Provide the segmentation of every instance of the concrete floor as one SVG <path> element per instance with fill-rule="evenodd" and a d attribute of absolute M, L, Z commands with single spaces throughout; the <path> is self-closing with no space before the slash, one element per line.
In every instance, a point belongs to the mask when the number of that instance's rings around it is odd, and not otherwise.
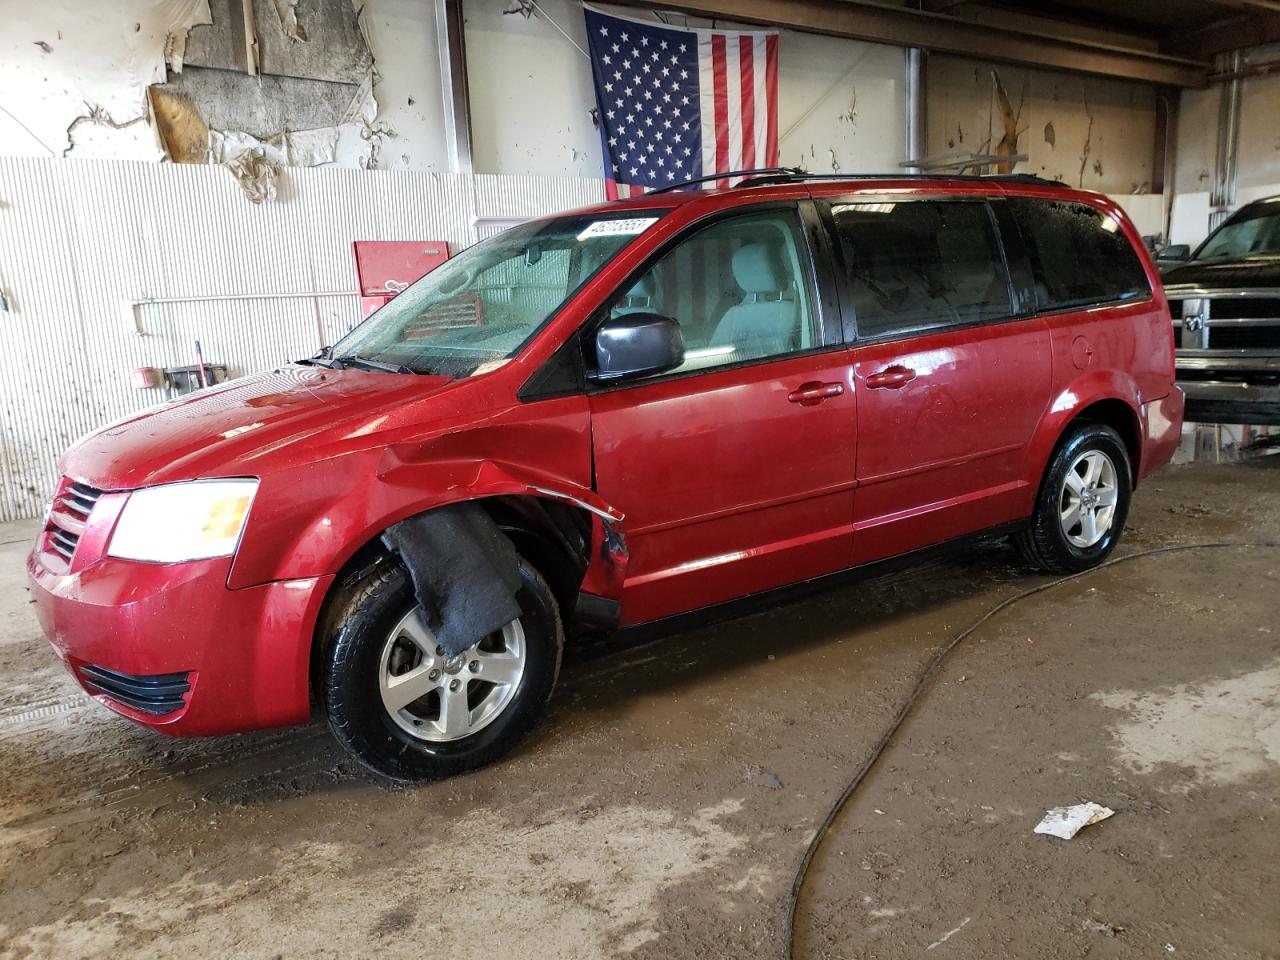
<path fill-rule="evenodd" d="M 77 691 L 40 638 L 23 589 L 21 564 L 32 525 L 0 527 L 0 957 L 368 957 L 779 957 L 783 899 L 810 832 L 886 726 L 922 664 L 952 635 L 1000 600 L 1036 582 L 1001 544 L 634 649 L 580 651 L 570 658 L 544 728 L 501 765 L 452 782 L 412 789 L 385 789 L 354 770 L 317 726 L 188 743 L 158 737 L 117 718 Z M 1278 957 L 1280 941 L 1280 615 L 1280 550 L 1228 549 L 1136 559 L 1040 594 L 994 618 L 959 649 L 832 831 L 811 875 L 797 920 L 797 957 Z M 1164 544 L 1280 539 L 1280 456 L 1242 465 L 1170 467 L 1140 489 L 1121 555 Z M 1045 808 L 1085 800 L 1109 804 L 1118 814 L 1067 842 L 1031 834 Z"/>

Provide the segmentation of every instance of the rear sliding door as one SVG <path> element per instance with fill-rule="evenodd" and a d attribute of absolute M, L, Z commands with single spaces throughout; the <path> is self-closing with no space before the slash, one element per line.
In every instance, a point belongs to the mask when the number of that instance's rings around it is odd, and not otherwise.
<path fill-rule="evenodd" d="M 1051 357 L 1045 324 L 1030 313 L 1029 291 L 1013 289 L 994 210 L 986 198 L 835 199 L 827 208 L 838 244 L 846 322 L 854 331 L 852 355 L 858 424 L 854 533 L 854 561 L 864 564 L 1027 516 L 1034 493 L 1027 482 L 1024 458 L 1050 394 Z"/>

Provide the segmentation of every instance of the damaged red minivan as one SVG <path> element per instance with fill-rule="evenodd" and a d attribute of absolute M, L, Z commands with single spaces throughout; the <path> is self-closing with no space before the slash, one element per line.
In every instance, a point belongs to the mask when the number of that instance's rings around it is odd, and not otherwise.
<path fill-rule="evenodd" d="M 659 192 L 528 223 L 477 244 L 438 268 L 317 357 L 213 387 L 96 431 L 67 451 L 47 520 L 28 561 L 42 628 L 80 684 L 109 708 L 165 733 L 203 736 L 306 721 L 317 703 L 339 741 L 374 772 L 400 780 L 432 779 L 473 768 L 502 755 L 540 716 L 556 682 L 566 630 L 612 630 L 650 624 L 977 535 L 1008 534 L 1033 565 L 1068 572 L 1098 564 L 1118 543 L 1135 484 L 1169 459 L 1179 438 L 1183 399 L 1175 384 L 1172 320 L 1155 271 L 1129 219 L 1107 198 L 1030 178 L 822 178 L 770 170 L 727 190 Z"/>

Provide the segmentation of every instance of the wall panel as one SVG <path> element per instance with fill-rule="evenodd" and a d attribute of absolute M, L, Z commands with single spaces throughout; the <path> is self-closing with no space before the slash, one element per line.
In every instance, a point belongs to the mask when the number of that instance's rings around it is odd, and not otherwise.
<path fill-rule="evenodd" d="M 132 389 L 132 367 L 194 364 L 194 340 L 200 339 L 207 362 L 227 363 L 234 375 L 257 372 L 310 353 L 344 333 L 359 317 L 351 242 L 357 239 L 445 239 L 456 252 L 488 234 L 483 218 L 528 218 L 602 200 L 601 182 L 566 178 L 483 176 L 322 168 L 290 168 L 279 202 L 258 207 L 246 202 L 235 180 L 221 167 L 85 160 L 77 162 L 0 157 L 0 286 L 11 306 L 0 318 L 0 521 L 38 516 L 56 479 L 56 458 L 83 433 L 164 399 L 161 391 Z M 144 304 L 131 311 L 130 300 L 261 293 L 261 299 Z M 348 297 L 280 299 L 271 294 L 346 290 Z"/>

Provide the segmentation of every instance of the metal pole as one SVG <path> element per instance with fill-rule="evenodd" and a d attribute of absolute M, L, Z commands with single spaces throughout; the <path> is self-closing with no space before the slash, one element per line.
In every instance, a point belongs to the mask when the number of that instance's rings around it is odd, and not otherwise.
<path fill-rule="evenodd" d="M 1235 51 L 1219 57 L 1218 62 L 1225 70 L 1235 75 L 1221 85 L 1214 187 L 1212 194 L 1209 229 L 1214 229 L 1228 217 L 1236 199 L 1237 175 L 1237 157 L 1240 132 L 1240 108 L 1243 82 L 1239 75 L 1241 63 L 1241 52 Z"/>
<path fill-rule="evenodd" d="M 927 156 L 926 69 L 927 53 L 922 47 L 906 48 L 906 81 L 905 85 L 906 113 L 906 159 L 910 162 Z M 921 172 L 919 166 L 913 166 L 908 169 L 915 174 Z"/>
<path fill-rule="evenodd" d="M 454 173 L 473 173 L 472 146 L 463 13 L 460 0 L 435 0 L 445 128 L 450 167 Z"/>

